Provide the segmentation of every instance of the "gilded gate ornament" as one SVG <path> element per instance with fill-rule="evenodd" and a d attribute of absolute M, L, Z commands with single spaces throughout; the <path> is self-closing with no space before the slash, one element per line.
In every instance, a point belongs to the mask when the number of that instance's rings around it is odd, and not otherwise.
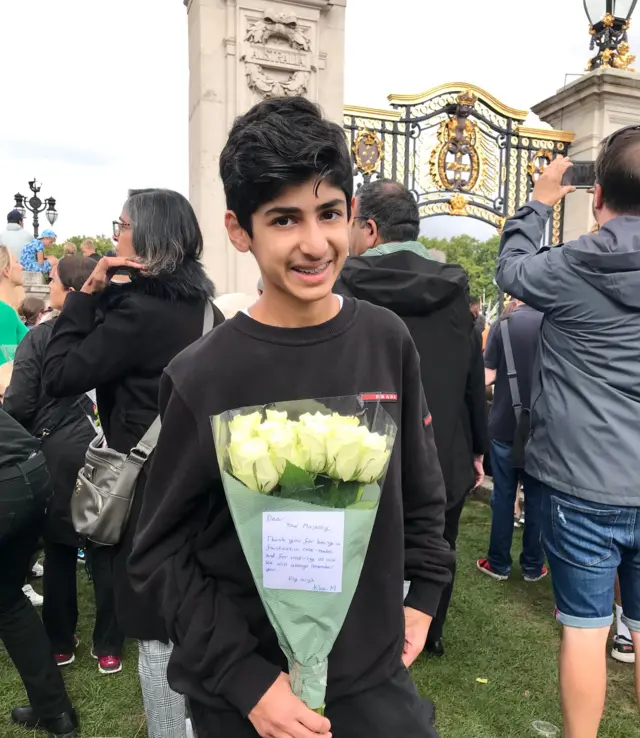
<path fill-rule="evenodd" d="M 402 182 L 415 196 L 421 219 L 445 215 L 473 218 L 493 226 L 500 234 L 507 219 L 530 198 L 535 181 L 546 165 L 558 155 L 567 155 L 575 134 L 569 132 L 527 127 L 525 123 L 530 111 L 516 109 L 503 104 L 489 93 L 472 84 L 455 82 L 442 85 L 417 95 L 389 95 L 390 109 L 384 110 L 360 107 L 346 107 L 344 111 L 344 127 L 353 157 L 354 169 L 366 182 L 376 177 Z M 556 208 L 547 235 L 550 245 L 562 241 L 563 208 Z"/>
<path fill-rule="evenodd" d="M 456 111 L 450 118 L 441 123 L 437 135 L 440 145 L 433 150 L 430 163 L 432 177 L 443 189 L 465 191 L 473 190 L 477 183 L 480 175 L 480 159 L 476 146 L 476 124 L 468 118 L 478 99 L 473 93 L 467 91 L 458 95 Z"/>
<path fill-rule="evenodd" d="M 366 175 L 371 175 L 376 171 L 380 162 L 383 157 L 383 144 L 379 137 L 372 131 L 360 130 L 356 137 L 352 149 L 354 156 L 357 169 Z"/>
<path fill-rule="evenodd" d="M 551 162 L 554 157 L 553 151 L 546 150 L 539 150 L 534 153 L 527 167 L 528 174 L 534 184 L 545 169 Z"/>

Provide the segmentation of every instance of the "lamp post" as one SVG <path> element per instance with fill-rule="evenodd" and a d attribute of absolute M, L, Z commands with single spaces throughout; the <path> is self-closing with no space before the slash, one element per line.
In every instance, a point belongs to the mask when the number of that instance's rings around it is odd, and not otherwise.
<path fill-rule="evenodd" d="M 602 67 L 609 67 L 631 71 L 636 71 L 630 67 L 637 58 L 630 53 L 627 33 L 631 22 L 631 17 L 639 0 L 583 0 L 586 13 L 590 23 L 591 44 L 590 49 L 598 48 L 598 54 L 588 62 L 587 71 L 592 71 Z"/>
<path fill-rule="evenodd" d="M 46 211 L 46 217 L 49 223 L 53 226 L 58 218 L 58 213 L 56 210 L 56 200 L 51 197 L 42 201 L 38 194 L 41 189 L 41 185 L 34 179 L 28 183 L 32 195 L 27 201 L 26 197 L 19 193 L 15 194 L 15 208 L 21 212 L 24 217 L 29 210 L 33 215 L 33 223 L 34 237 L 37 238 L 39 231 L 39 214 Z"/>

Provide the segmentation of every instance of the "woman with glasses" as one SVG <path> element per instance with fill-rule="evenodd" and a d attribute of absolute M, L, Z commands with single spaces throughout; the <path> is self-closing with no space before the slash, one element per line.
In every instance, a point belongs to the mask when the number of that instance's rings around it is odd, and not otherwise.
<path fill-rule="evenodd" d="M 156 189 L 132 191 L 114 228 L 118 257 L 103 257 L 80 291 L 68 295 L 48 345 L 44 365 L 44 383 L 47 393 L 59 398 L 96 388 L 98 410 L 108 447 L 125 454 L 136 446 L 158 415 L 158 389 L 163 370 L 177 354 L 202 335 L 206 301 L 213 297 L 214 289 L 201 264 L 203 237 L 189 201 L 176 192 Z M 150 738 L 182 738 L 186 735 L 184 699 L 170 690 L 165 675 L 172 645 L 154 602 L 132 590 L 126 568 L 144 495 L 154 495 L 146 486 L 147 470 L 143 468 L 135 491 L 131 514 L 121 542 L 112 549 L 117 622 L 127 636 L 139 640 L 139 669 Z M 113 276 L 128 278 L 125 282 L 110 283 Z M 120 655 L 96 653 L 98 657 Z M 224 319 L 217 311 L 216 322 Z M 113 667 L 121 668 L 119 658 Z"/>

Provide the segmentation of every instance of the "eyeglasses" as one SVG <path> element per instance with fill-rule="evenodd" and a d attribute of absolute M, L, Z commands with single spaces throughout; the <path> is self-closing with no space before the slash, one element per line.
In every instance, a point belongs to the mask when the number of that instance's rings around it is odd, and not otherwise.
<path fill-rule="evenodd" d="M 129 223 L 125 223 L 119 220 L 115 220 L 112 222 L 113 228 L 113 234 L 114 238 L 118 238 L 123 230 L 129 229 L 133 226 Z"/>
<path fill-rule="evenodd" d="M 610 149 L 615 141 L 622 135 L 629 132 L 634 131 L 640 131 L 640 125 L 636 124 L 631 124 L 620 129 L 616 131 L 607 138 L 604 143 L 604 150 L 606 151 Z"/>

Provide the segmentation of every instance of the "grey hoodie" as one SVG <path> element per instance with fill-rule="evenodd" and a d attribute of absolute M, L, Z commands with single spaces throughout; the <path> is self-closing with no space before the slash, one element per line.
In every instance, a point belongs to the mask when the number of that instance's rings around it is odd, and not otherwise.
<path fill-rule="evenodd" d="M 527 449 L 526 471 L 537 479 L 562 492 L 594 502 L 611 505 L 640 507 L 640 217 L 620 216 L 608 222 L 598 233 L 586 235 L 562 247 L 538 250 L 552 209 L 536 201 L 521 208 L 505 225 L 497 271 L 497 282 L 503 290 L 544 313 L 537 370 L 532 393 L 532 433 Z"/>

